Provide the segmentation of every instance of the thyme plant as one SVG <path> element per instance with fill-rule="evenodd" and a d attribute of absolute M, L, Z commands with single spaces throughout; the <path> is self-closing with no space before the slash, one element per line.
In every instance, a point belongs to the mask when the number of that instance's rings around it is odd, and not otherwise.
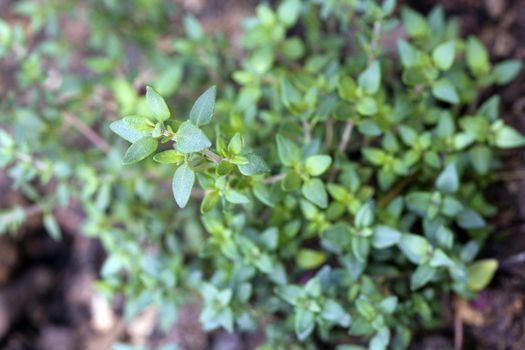
<path fill-rule="evenodd" d="M 395 1 L 349 0 L 282 0 L 274 7 L 264 3 L 257 6 L 256 15 L 246 20 L 239 58 L 218 33 L 208 35 L 193 16 L 184 17 L 185 36 L 175 39 L 169 52 L 146 61 L 158 74 L 141 97 L 125 77 L 109 81 L 121 118 L 108 127 L 128 143 L 125 153 L 102 127 L 104 138 L 90 137 L 98 153 L 72 152 L 56 144 L 52 130 L 40 129 L 35 139 L 21 126 L 18 133 L 0 132 L 0 163 L 45 212 L 50 232 L 58 232 L 52 210 L 71 201 L 80 202 L 86 216 L 83 232 L 101 239 L 109 254 L 96 287 L 110 298 L 118 293 L 127 296 L 126 316 L 133 317 L 149 305 L 158 305 L 162 328 L 170 327 L 179 306 L 197 299 L 202 303 L 200 319 L 205 330 L 252 331 L 264 327 L 266 339 L 259 349 L 310 349 L 333 346 L 340 350 L 407 348 L 416 329 L 437 327 L 444 293 L 471 299 L 489 283 L 498 266 L 495 259 L 475 259 L 492 232 L 487 220 L 497 212 L 484 196 L 495 175 L 501 150 L 525 145 L 525 138 L 499 117 L 499 96 L 485 97 L 491 86 L 508 84 L 521 70 L 521 62 L 514 60 L 492 63 L 484 46 L 476 37 L 461 38 L 457 21 L 447 19 L 439 6 L 425 16 L 405 7 L 397 11 Z M 117 36 L 110 42 L 101 34 L 92 45 L 107 53 L 89 62 L 100 77 L 107 75 L 124 53 L 112 51 L 112 44 L 125 40 Z M 52 178 L 58 191 L 44 196 L 31 185 L 36 176 L 45 183 Z M 1 223 L 19 222 L 26 212 L 17 207 Z M 67 101 L 71 111 L 80 110 L 88 103 L 79 98 Z M 31 138 L 49 144 L 39 152 L 30 146 Z M 156 32 L 147 30 L 141 40 L 146 42 Z M 85 88 L 77 93 L 86 99 L 92 89 Z M 63 121 L 79 126 L 71 115 Z M 51 110 L 46 123 L 52 123 L 55 109 Z M 150 21 L 161 14 L 148 11 Z M 169 194 L 164 180 L 172 181 Z M 199 91 L 195 101 L 188 97 Z"/>

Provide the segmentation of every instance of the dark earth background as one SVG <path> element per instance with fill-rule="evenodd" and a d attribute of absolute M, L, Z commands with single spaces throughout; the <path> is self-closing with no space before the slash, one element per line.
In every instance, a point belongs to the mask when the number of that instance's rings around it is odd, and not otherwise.
<path fill-rule="evenodd" d="M 205 335 L 198 325 L 198 306 L 190 306 L 183 308 L 177 325 L 165 336 L 158 335 L 154 329 L 155 313 L 150 309 L 130 324 L 125 324 L 120 316 L 122 301 L 110 306 L 92 290 L 91 286 L 104 259 L 103 249 L 98 242 L 84 237 L 78 229 L 83 214 L 72 206 L 57 214 L 65 235 L 62 241 L 56 242 L 49 237 L 42 227 L 41 218 L 33 217 L 24 225 L 17 236 L 0 236 L 0 349 L 11 350 L 109 350 L 113 341 L 124 340 L 139 344 L 161 344 L 172 340 L 179 341 L 181 349 L 195 350 L 204 349 L 251 349 L 262 339 L 260 334 L 250 336 L 220 332 Z M 434 331 L 416 333 L 412 348 L 417 350 L 444 349 L 476 349 L 525 350 L 525 162 L 523 149 L 505 152 L 503 164 L 497 175 L 497 180 L 489 192 L 489 196 L 500 209 L 500 213 L 491 221 L 495 234 L 481 255 L 498 258 L 501 267 L 488 289 L 472 302 L 449 299 L 443 300 L 443 327 Z M 464 35 L 475 34 L 487 45 L 494 61 L 510 58 L 525 59 L 525 0 L 412 0 L 403 2 L 426 14 L 435 4 L 442 4 L 448 17 L 457 15 Z M 253 12 L 256 1 L 240 0 L 234 1 L 174 0 L 180 2 L 203 21 L 205 28 L 221 28 L 232 35 L 240 20 Z M 494 93 L 501 93 L 503 118 L 525 134 L 525 71 L 511 85 L 482 92 L 485 98 Z M 0 171 L 0 207 L 9 207 L 16 204 L 28 205 L 24 198 L 10 191 L 10 185 L 5 175 Z M 0 0 L 0 14 L 5 14 L 11 1 Z M 5 71 L 0 68 L 0 78 Z"/>

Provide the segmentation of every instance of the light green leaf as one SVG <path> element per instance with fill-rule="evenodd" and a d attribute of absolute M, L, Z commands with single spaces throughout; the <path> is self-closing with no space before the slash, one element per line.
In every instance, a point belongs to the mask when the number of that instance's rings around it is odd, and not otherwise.
<path fill-rule="evenodd" d="M 369 65 L 366 70 L 361 73 L 358 78 L 358 85 L 363 89 L 365 93 L 370 94 L 375 94 L 379 90 L 381 79 L 381 74 L 380 65 L 378 61 L 376 60 Z"/>
<path fill-rule="evenodd" d="M 299 250 L 296 256 L 296 262 L 299 267 L 303 269 L 312 269 L 318 267 L 326 261 L 326 254 L 320 251 L 305 248 Z"/>
<path fill-rule="evenodd" d="M 482 290 L 489 284 L 498 268 L 498 261 L 495 259 L 483 259 L 475 262 L 468 267 L 468 274 L 467 287 L 471 290 L 476 292 Z"/>
<path fill-rule="evenodd" d="M 184 208 L 188 202 L 195 180 L 195 174 L 193 170 L 189 167 L 187 163 L 183 163 L 182 165 L 178 167 L 174 175 L 172 185 L 172 190 L 177 204 L 180 208 Z"/>
<path fill-rule="evenodd" d="M 489 55 L 487 50 L 480 40 L 472 36 L 470 36 L 467 41 L 465 54 L 468 67 L 474 75 L 479 77 L 483 75 L 488 73 L 490 69 L 490 64 Z"/>
<path fill-rule="evenodd" d="M 409 8 L 403 8 L 401 13 L 403 25 L 408 35 L 412 37 L 420 38 L 426 36 L 430 32 L 430 28 L 425 19 L 422 15 L 415 11 Z"/>
<path fill-rule="evenodd" d="M 241 173 L 246 176 L 252 176 L 265 173 L 270 170 L 268 166 L 264 160 L 259 156 L 253 153 L 245 155 L 249 162 L 248 164 L 239 165 L 238 168 Z"/>
<path fill-rule="evenodd" d="M 195 126 L 191 122 L 187 121 L 181 124 L 176 134 L 176 138 L 177 142 L 176 147 L 179 152 L 185 153 L 189 153 L 198 152 L 208 148 L 211 146 L 211 142 L 203 132 L 202 130 Z"/>
<path fill-rule="evenodd" d="M 62 235 L 60 227 L 53 214 L 49 213 L 50 214 L 45 214 L 43 218 L 43 223 L 45 228 L 47 232 L 54 240 L 58 240 L 60 239 Z"/>
<path fill-rule="evenodd" d="M 296 144 L 279 134 L 276 137 L 277 145 L 277 149 L 279 157 L 282 163 L 287 166 L 292 166 L 300 161 L 301 157 L 301 150 Z"/>
<path fill-rule="evenodd" d="M 216 94 L 216 86 L 212 86 L 207 90 L 197 99 L 190 112 L 190 119 L 192 123 L 196 126 L 206 125 L 211 121 L 213 114 L 215 104 Z"/>
<path fill-rule="evenodd" d="M 306 309 L 302 308 L 298 308 L 295 315 L 295 319 L 294 326 L 296 335 L 300 341 L 307 339 L 314 329 L 315 325 L 315 315 L 310 311 Z"/>
<path fill-rule="evenodd" d="M 315 176 L 319 176 L 325 172 L 329 167 L 331 165 L 332 161 L 331 157 L 327 155 L 314 155 L 307 158 L 305 164 L 306 170 L 310 175 Z"/>
<path fill-rule="evenodd" d="M 510 126 L 504 125 L 496 131 L 495 136 L 495 144 L 500 148 L 506 149 L 511 148 L 520 147 L 525 145 L 525 137 L 520 133 L 516 130 Z"/>
<path fill-rule="evenodd" d="M 399 243 L 399 247 L 404 254 L 409 260 L 415 264 L 419 264 L 427 260 L 430 249 L 430 245 L 424 237 L 412 234 L 403 234 Z"/>
<path fill-rule="evenodd" d="M 434 62 L 438 68 L 444 71 L 448 70 L 452 65 L 454 61 L 455 55 L 455 41 L 448 41 L 439 45 L 434 49 L 432 53 L 432 57 Z"/>
<path fill-rule="evenodd" d="M 152 122 L 147 119 L 147 118 L 135 116 L 130 116 L 123 118 L 124 122 L 133 129 L 140 132 L 150 132 L 153 130 L 153 126 Z"/>
<path fill-rule="evenodd" d="M 302 192 L 305 197 L 306 198 L 318 206 L 325 209 L 328 205 L 328 197 L 323 181 L 317 178 L 315 178 L 307 181 L 303 184 L 302 188 Z"/>
<path fill-rule="evenodd" d="M 482 145 L 477 145 L 479 146 L 475 146 L 468 151 L 470 162 L 473 167 L 478 174 L 483 175 L 488 173 L 491 167 L 492 161 L 492 152 L 490 148 L 486 146 Z"/>
<path fill-rule="evenodd" d="M 131 145 L 126 152 L 123 158 L 123 164 L 127 165 L 135 163 L 140 161 L 146 158 L 154 152 L 155 152 L 158 146 L 157 140 L 151 137 L 146 136 L 138 140 L 131 144 Z"/>
<path fill-rule="evenodd" d="M 459 103 L 459 96 L 454 86 L 448 79 L 442 78 L 435 82 L 432 86 L 432 93 L 437 99 L 453 104 Z"/>
<path fill-rule="evenodd" d="M 218 203 L 220 196 L 219 191 L 215 190 L 207 193 L 201 203 L 200 210 L 202 214 L 203 214 L 212 210 Z"/>
<path fill-rule="evenodd" d="M 110 129 L 115 133 L 126 140 L 132 143 L 150 134 L 150 132 L 142 131 L 138 131 L 130 126 L 129 124 L 124 121 L 124 118 L 119 120 L 115 121 L 110 124 Z"/>
<path fill-rule="evenodd" d="M 459 186 L 459 178 L 456 167 L 455 163 L 449 163 L 446 167 L 442 173 L 437 177 L 436 182 L 436 187 L 441 191 L 445 193 L 455 193 Z"/>
<path fill-rule="evenodd" d="M 494 66 L 493 75 L 496 83 L 500 85 L 504 85 L 509 83 L 516 78 L 522 69 L 522 62 L 519 60 L 507 60 L 497 64 Z"/>
<path fill-rule="evenodd" d="M 174 150 L 167 150 L 158 153 L 154 155 L 153 159 L 157 162 L 159 163 L 170 164 L 172 163 L 179 164 L 184 160 L 184 156 L 178 152 Z"/>
<path fill-rule="evenodd" d="M 289 27 L 295 24 L 300 14 L 301 6 L 301 0 L 284 0 L 279 6 L 277 10 L 277 14 L 279 21 L 287 27 Z"/>
<path fill-rule="evenodd" d="M 246 204 L 250 202 L 249 198 L 245 195 L 238 191 L 229 189 L 226 193 L 226 200 L 231 203 L 236 204 Z"/>
<path fill-rule="evenodd" d="M 241 153 L 243 146 L 243 139 L 241 135 L 237 132 L 230 141 L 228 145 L 228 151 L 232 154 L 237 155 Z"/>
<path fill-rule="evenodd" d="M 170 118 L 170 112 L 168 107 L 163 97 L 159 94 L 151 87 L 147 85 L 146 90 L 146 99 L 150 110 L 154 117 L 160 122 L 165 121 Z"/>
<path fill-rule="evenodd" d="M 400 241 L 401 237 L 401 232 L 393 228 L 384 225 L 380 225 L 375 227 L 373 239 L 372 243 L 374 248 L 379 249 L 383 249 L 387 248 L 396 244 Z"/>

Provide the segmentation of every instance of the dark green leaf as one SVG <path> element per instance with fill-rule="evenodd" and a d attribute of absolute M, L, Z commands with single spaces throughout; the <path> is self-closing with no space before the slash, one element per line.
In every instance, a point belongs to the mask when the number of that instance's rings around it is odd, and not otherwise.
<path fill-rule="evenodd" d="M 436 268 L 426 264 L 418 266 L 414 273 L 412 274 L 411 279 L 411 290 L 414 291 L 422 287 L 428 283 L 434 276 L 436 272 Z"/>
<path fill-rule="evenodd" d="M 158 146 L 157 140 L 151 137 L 144 137 L 131 144 L 131 145 L 126 152 L 123 158 L 123 164 L 132 164 L 140 161 L 146 158 L 154 152 L 155 152 Z"/>

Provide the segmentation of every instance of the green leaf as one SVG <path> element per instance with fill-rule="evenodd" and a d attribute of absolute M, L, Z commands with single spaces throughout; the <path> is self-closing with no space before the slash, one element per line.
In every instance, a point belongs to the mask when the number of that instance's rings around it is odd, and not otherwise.
<path fill-rule="evenodd" d="M 370 116 L 376 114 L 378 110 L 377 104 L 375 100 L 371 97 L 367 96 L 362 97 L 357 103 L 356 107 L 358 112 L 359 113 L 366 116 Z"/>
<path fill-rule="evenodd" d="M 161 122 L 165 121 L 170 118 L 170 112 L 168 107 L 163 97 L 159 94 L 151 87 L 147 85 L 146 90 L 146 99 L 150 110 L 153 115 L 157 120 Z"/>
<path fill-rule="evenodd" d="M 374 248 L 379 249 L 384 249 L 392 246 L 396 244 L 400 241 L 401 237 L 401 232 L 393 228 L 384 225 L 380 225 L 375 227 L 373 239 L 372 243 Z"/>
<path fill-rule="evenodd" d="M 495 259 L 483 259 L 475 262 L 468 267 L 468 274 L 467 287 L 471 290 L 476 292 L 482 290 L 489 284 L 498 268 L 498 261 Z"/>
<path fill-rule="evenodd" d="M 525 145 L 525 137 L 520 133 L 516 130 L 510 126 L 504 125 L 496 131 L 495 136 L 495 144 L 500 148 L 506 149 L 511 148 L 520 147 Z"/>
<path fill-rule="evenodd" d="M 403 25 L 408 35 L 412 37 L 419 38 L 426 36 L 430 31 L 430 29 L 424 17 L 420 14 L 409 8 L 403 8 L 401 13 Z"/>
<path fill-rule="evenodd" d="M 243 145 L 243 140 L 241 135 L 237 132 L 234 136 L 230 141 L 228 145 L 228 150 L 231 154 L 235 155 L 239 155 L 242 151 Z"/>
<path fill-rule="evenodd" d="M 485 227 L 486 223 L 482 216 L 474 210 L 470 209 L 466 209 L 461 212 L 457 218 L 457 222 L 459 226 L 465 229 L 476 229 Z"/>
<path fill-rule="evenodd" d="M 183 23 L 185 31 L 189 38 L 196 40 L 201 40 L 204 36 L 204 31 L 201 25 L 197 19 L 194 16 L 190 15 L 186 15 L 183 19 Z"/>
<path fill-rule="evenodd" d="M 382 133 L 380 128 L 374 120 L 370 119 L 365 119 L 360 123 L 358 128 L 359 132 L 365 135 L 370 136 L 378 136 Z"/>
<path fill-rule="evenodd" d="M 184 208 L 188 202 L 195 180 L 195 174 L 193 170 L 189 167 L 187 163 L 183 163 L 182 165 L 178 167 L 174 175 L 172 183 L 172 190 L 177 204 L 180 208 Z"/>
<path fill-rule="evenodd" d="M 321 314 L 322 318 L 331 322 L 335 324 L 338 324 L 343 327 L 348 327 L 351 322 L 351 317 L 339 303 L 332 299 L 327 299 L 323 307 Z"/>
<path fill-rule="evenodd" d="M 432 86 L 432 93 L 437 99 L 453 104 L 459 103 L 459 96 L 454 86 L 448 79 L 442 78 L 435 82 Z"/>
<path fill-rule="evenodd" d="M 296 309 L 294 326 L 296 335 L 300 341 L 307 339 L 314 329 L 315 325 L 315 317 L 314 313 L 306 309 L 301 308 Z"/>
<path fill-rule="evenodd" d="M 202 130 L 195 126 L 191 122 L 187 121 L 181 124 L 176 134 L 176 138 L 177 142 L 176 147 L 179 152 L 185 153 L 189 153 L 198 152 L 208 148 L 211 146 L 211 142 L 203 132 Z"/>
<path fill-rule="evenodd" d="M 398 39 L 397 45 L 399 56 L 401 60 L 402 65 L 405 67 L 409 67 L 413 66 L 417 64 L 418 56 L 418 51 L 416 48 L 406 41 L 402 39 Z"/>
<path fill-rule="evenodd" d="M 359 262 L 364 263 L 366 262 L 370 251 L 370 241 L 367 237 L 353 236 L 351 240 L 351 244 L 352 252 L 355 257 Z"/>
<path fill-rule="evenodd" d="M 158 146 L 157 140 L 151 137 L 146 136 L 138 140 L 131 144 L 131 145 L 126 152 L 123 158 L 123 164 L 127 165 L 135 163 L 140 161 L 146 158 L 154 152 L 155 152 Z"/>
<path fill-rule="evenodd" d="M 449 163 L 446 167 L 442 173 L 437 177 L 436 182 L 436 187 L 441 191 L 445 193 L 454 193 L 458 190 L 459 184 L 459 178 L 456 167 L 455 163 Z"/>
<path fill-rule="evenodd" d="M 471 164 L 477 173 L 481 175 L 484 175 L 488 173 L 491 167 L 492 161 L 492 152 L 490 148 L 486 146 L 482 145 L 477 145 L 479 146 L 475 146 L 468 151 L 468 153 Z"/>
<path fill-rule="evenodd" d="M 326 261 L 326 254 L 323 252 L 305 248 L 299 250 L 296 256 L 296 262 L 299 267 L 303 269 L 312 269 L 318 267 Z"/>
<path fill-rule="evenodd" d="M 252 176 L 265 173 L 270 171 L 269 167 L 263 159 L 259 156 L 253 153 L 245 155 L 249 162 L 248 164 L 238 165 L 238 168 L 241 173 L 246 176 Z"/>
<path fill-rule="evenodd" d="M 299 174 L 298 175 L 295 171 L 291 171 L 287 173 L 286 174 L 282 182 L 282 189 L 287 192 L 291 192 L 297 190 L 301 186 L 302 180 Z"/>
<path fill-rule="evenodd" d="M 362 205 L 358 211 L 355 216 L 354 221 L 356 227 L 361 228 L 368 227 L 372 225 L 374 221 L 374 207 L 373 202 L 370 201 Z"/>
<path fill-rule="evenodd" d="M 369 65 L 366 70 L 359 75 L 358 80 L 358 85 L 363 89 L 365 93 L 370 94 L 375 94 L 379 90 L 381 79 L 381 72 L 379 62 L 376 60 Z"/>
<path fill-rule="evenodd" d="M 235 165 L 230 162 L 231 161 L 225 160 L 221 160 L 217 166 L 216 169 L 216 174 L 220 176 L 223 176 L 228 174 L 234 169 Z"/>
<path fill-rule="evenodd" d="M 411 290 L 414 291 L 422 287 L 428 283 L 434 276 L 436 272 L 436 268 L 426 264 L 418 266 L 414 273 L 412 274 L 411 279 Z"/>
<path fill-rule="evenodd" d="M 430 245 L 424 237 L 412 234 L 402 234 L 401 239 L 399 243 L 399 247 L 403 253 L 411 262 L 415 264 L 419 264 L 427 260 L 430 249 Z"/>
<path fill-rule="evenodd" d="M 201 203 L 200 210 L 202 214 L 206 213 L 212 210 L 218 203 L 220 196 L 219 191 L 215 190 L 207 193 L 203 199 Z"/>
<path fill-rule="evenodd" d="M 133 116 L 130 116 L 123 118 L 124 122 L 130 127 L 135 130 L 141 132 L 150 132 L 153 130 L 153 126 L 151 122 L 146 118 Z"/>
<path fill-rule="evenodd" d="M 122 119 L 115 121 L 110 124 L 110 129 L 115 133 L 121 137 L 129 142 L 133 143 L 138 140 L 150 134 L 150 132 L 142 131 L 138 131 L 132 127 Z"/>
<path fill-rule="evenodd" d="M 433 50 L 432 55 L 433 60 L 437 67 L 443 71 L 447 71 L 452 65 L 454 61 L 455 55 L 455 41 L 448 41 L 439 45 Z"/>
<path fill-rule="evenodd" d="M 318 206 L 325 209 L 328 205 L 328 196 L 324 184 L 324 182 L 317 178 L 315 178 L 307 181 L 303 184 L 302 188 L 302 192 L 305 197 L 306 198 Z"/>
<path fill-rule="evenodd" d="M 281 3 L 277 9 L 277 16 L 280 22 L 286 26 L 286 27 L 290 27 L 296 23 L 298 18 L 300 14 L 301 6 L 301 0 L 286 0 Z"/>
<path fill-rule="evenodd" d="M 214 109 L 216 96 L 216 86 L 212 86 L 207 90 L 197 99 L 192 108 L 190 112 L 190 119 L 192 123 L 196 126 L 206 125 L 211 121 Z"/>
<path fill-rule="evenodd" d="M 509 83 L 516 78 L 522 69 L 522 62 L 516 59 L 514 60 L 507 60 L 497 64 L 494 66 L 493 75 L 496 83 L 500 85 L 504 85 Z"/>
<path fill-rule="evenodd" d="M 44 215 L 43 219 L 43 223 L 45 228 L 47 232 L 54 240 L 58 240 L 60 239 L 62 235 L 60 227 L 53 214 L 49 213 Z"/>
<path fill-rule="evenodd" d="M 487 50 L 483 44 L 476 37 L 470 36 L 467 41 L 466 48 L 465 56 L 466 56 L 467 65 L 473 74 L 478 77 L 488 73 L 490 69 L 490 64 L 489 55 Z"/>
<path fill-rule="evenodd" d="M 178 152 L 174 150 L 167 150 L 158 153 L 154 155 L 153 159 L 157 162 L 159 163 L 170 164 L 172 163 L 179 164 L 184 160 L 184 156 L 182 155 Z"/>
<path fill-rule="evenodd" d="M 235 190 L 234 190 L 229 189 L 226 193 L 226 200 L 231 203 L 236 204 L 246 204 L 250 202 L 249 198 L 240 192 Z"/>
<path fill-rule="evenodd" d="M 305 163 L 306 171 L 312 176 L 319 176 L 325 172 L 330 166 L 332 162 L 332 158 L 327 155 L 314 155 L 307 158 Z"/>
<path fill-rule="evenodd" d="M 282 163 L 287 166 L 292 166 L 297 163 L 301 160 L 301 150 L 296 144 L 279 134 L 278 133 L 276 137 L 277 145 L 277 149 L 279 157 Z"/>

